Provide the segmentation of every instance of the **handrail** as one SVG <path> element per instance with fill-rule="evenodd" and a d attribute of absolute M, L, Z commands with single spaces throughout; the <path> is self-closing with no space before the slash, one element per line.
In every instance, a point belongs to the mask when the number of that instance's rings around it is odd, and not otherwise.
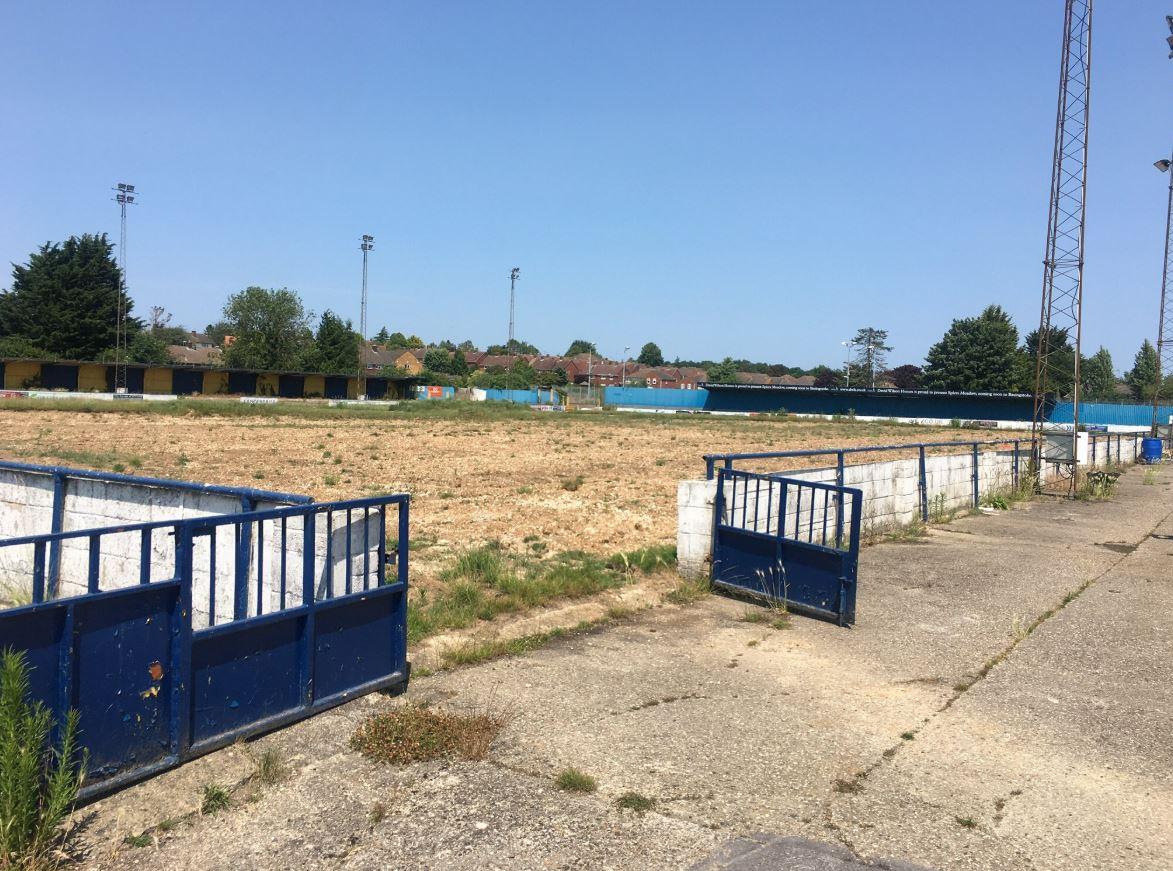
<path fill-rule="evenodd" d="M 220 515 L 109 526 L 31 535 L 0 540 L 0 547 L 46 543 L 68 539 L 189 526 L 197 529 L 246 522 L 252 523 L 304 515 L 309 512 L 334 511 L 407 503 L 410 499 L 409 494 L 391 494 L 391 495 L 323 503 L 311 502 L 280 508 Z"/>
<path fill-rule="evenodd" d="M 993 445 L 1014 444 L 1016 451 L 1020 443 L 1029 439 L 1002 439 L 964 441 L 918 442 L 876 446 L 861 446 L 837 448 L 796 450 L 791 451 L 708 454 L 702 456 L 706 463 L 706 478 L 711 480 L 714 476 L 716 463 L 721 462 L 725 469 L 733 469 L 733 462 L 741 460 L 760 459 L 777 459 L 822 456 L 842 456 L 848 454 L 902 450 L 921 450 L 929 448 L 954 447 L 972 449 L 984 445 Z"/>
<path fill-rule="evenodd" d="M 0 460 L 0 470 L 20 471 L 53 476 L 61 475 L 68 478 L 130 484 L 151 487 L 165 487 L 188 491 L 249 498 L 253 500 L 308 504 L 313 501 L 312 497 L 304 495 L 261 490 L 252 488 L 200 483 L 173 479 L 147 477 L 111 472 L 101 472 L 70 467 L 22 463 L 16 461 Z"/>

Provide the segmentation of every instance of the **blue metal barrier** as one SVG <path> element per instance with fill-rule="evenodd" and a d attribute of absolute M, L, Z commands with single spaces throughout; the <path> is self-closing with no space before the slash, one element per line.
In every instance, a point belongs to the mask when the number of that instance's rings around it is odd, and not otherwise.
<path fill-rule="evenodd" d="M 856 587 L 863 495 L 859 489 L 723 468 L 718 471 L 714 517 L 712 584 L 784 605 L 789 608 L 850 626 L 855 620 Z"/>
<path fill-rule="evenodd" d="M 32 604 L 0 612 L 0 647 L 25 651 L 31 666 L 31 692 L 61 719 L 70 708 L 79 711 L 81 745 L 90 753 L 90 767 L 81 797 L 89 799 L 245 737 L 279 727 L 373 690 L 405 687 L 409 672 L 406 654 L 409 496 L 401 495 L 287 507 L 245 513 L 26 536 L 0 541 L 0 553 L 29 549 Z M 49 548 L 85 543 L 84 593 L 67 598 L 54 598 L 46 583 Z M 165 578 L 152 578 L 154 547 L 168 538 L 173 549 L 173 567 Z M 222 574 L 232 581 L 230 614 L 216 614 L 217 586 Z M 397 546 L 387 552 L 387 506 L 398 508 Z M 102 551 L 120 536 L 137 537 L 137 544 L 114 555 Z M 230 545 L 233 565 L 217 567 L 217 536 Z M 385 565 L 396 565 L 394 579 L 385 576 Z M 65 586 L 78 586 L 82 580 L 66 576 Z"/>

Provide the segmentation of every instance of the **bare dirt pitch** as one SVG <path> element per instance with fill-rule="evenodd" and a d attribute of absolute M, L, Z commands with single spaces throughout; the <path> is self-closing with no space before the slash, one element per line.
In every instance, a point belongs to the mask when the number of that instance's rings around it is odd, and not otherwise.
<path fill-rule="evenodd" d="M 603 555 L 676 542 L 676 486 L 681 479 L 703 477 L 705 453 L 771 451 L 914 442 L 986 439 L 990 431 L 863 422 L 614 413 L 544 413 L 472 403 L 447 403 L 447 408 L 404 408 L 372 413 L 292 404 L 286 409 L 247 407 L 220 401 L 196 401 L 134 409 L 93 402 L 80 411 L 44 410 L 0 401 L 0 457 L 311 494 L 319 499 L 338 499 L 404 491 L 412 493 L 413 580 L 426 582 L 454 551 L 496 540 L 516 552 L 540 542 L 545 553 L 580 550 Z"/>

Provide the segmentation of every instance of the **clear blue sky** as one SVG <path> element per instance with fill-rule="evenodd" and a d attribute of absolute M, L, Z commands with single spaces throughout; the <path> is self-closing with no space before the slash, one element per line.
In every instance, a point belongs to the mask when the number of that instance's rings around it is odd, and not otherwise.
<path fill-rule="evenodd" d="M 401 2 L 186 4 L 87 2 L 7 5 L 0 17 L 6 35 L 0 101 L 0 262 L 24 262 L 36 244 L 78 233 L 119 229 L 109 187 L 129 180 L 142 192 L 131 214 L 128 272 L 138 312 L 161 303 L 189 328 L 215 320 L 227 294 L 250 284 L 296 288 L 313 311 L 331 308 L 358 321 L 361 233 L 372 233 L 370 333 L 383 324 L 432 339 L 505 340 L 509 268 L 520 265 L 518 335 L 554 353 L 582 335 L 613 356 L 654 339 L 669 357 L 745 357 L 805 366 L 837 360 L 840 342 L 864 324 L 890 329 L 891 364 L 920 361 L 952 319 L 1000 302 L 1025 332 L 1037 324 L 1062 20 L 1062 0 L 784 2 Z M 1155 333 L 1166 186 L 1151 162 L 1170 151 L 1170 61 L 1166 59 L 1164 15 L 1173 2 L 1100 2 L 1094 24 L 1092 130 L 1085 302 L 1085 354 L 1103 343 L 1125 370 L 1142 338 Z"/>

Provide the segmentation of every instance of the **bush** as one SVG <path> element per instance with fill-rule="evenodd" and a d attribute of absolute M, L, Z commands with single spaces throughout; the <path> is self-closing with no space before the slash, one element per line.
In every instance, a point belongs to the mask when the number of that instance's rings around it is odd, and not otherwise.
<path fill-rule="evenodd" d="M 37 869 L 50 864 L 51 853 L 62 841 L 61 825 L 72 811 L 84 776 L 85 756 L 78 748 L 78 714 L 71 709 L 62 725 L 59 747 L 54 748 L 49 740 L 54 717 L 39 701 L 30 700 L 29 668 L 24 653 L 10 650 L 0 651 L 0 868 Z"/>

